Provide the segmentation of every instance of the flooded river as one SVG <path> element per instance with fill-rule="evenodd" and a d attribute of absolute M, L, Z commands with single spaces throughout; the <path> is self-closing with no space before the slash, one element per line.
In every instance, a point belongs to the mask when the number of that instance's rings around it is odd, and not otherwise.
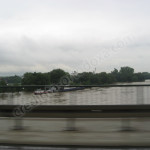
<path fill-rule="evenodd" d="M 28 104 L 43 105 L 114 105 L 119 104 L 123 105 L 128 104 L 150 104 L 150 87 L 144 86 L 146 87 L 121 87 L 101 88 L 92 88 L 86 89 L 79 91 L 66 92 L 58 93 L 52 93 L 40 95 L 35 95 L 32 93 L 27 92 L 11 93 L 4 93 L 0 94 L 0 105 L 24 105 Z M 129 83 L 132 84 L 150 84 L 150 81 L 145 81 L 147 82 L 143 82 Z"/>

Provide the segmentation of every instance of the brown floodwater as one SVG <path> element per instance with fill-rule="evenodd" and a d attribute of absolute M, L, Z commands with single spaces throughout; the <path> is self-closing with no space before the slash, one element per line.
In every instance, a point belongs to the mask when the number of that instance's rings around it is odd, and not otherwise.
<path fill-rule="evenodd" d="M 114 105 L 119 104 L 123 105 L 128 104 L 150 104 L 150 87 L 144 86 L 146 87 L 120 87 L 100 88 L 92 88 L 86 89 L 79 91 L 66 92 L 56 93 L 51 93 L 40 95 L 34 95 L 33 93 L 29 92 L 9 93 L 1 93 L 0 96 L 0 105 L 31 105 L 29 104 L 38 105 Z M 146 81 L 144 82 L 128 83 L 131 84 L 150 84 L 150 81 Z"/>

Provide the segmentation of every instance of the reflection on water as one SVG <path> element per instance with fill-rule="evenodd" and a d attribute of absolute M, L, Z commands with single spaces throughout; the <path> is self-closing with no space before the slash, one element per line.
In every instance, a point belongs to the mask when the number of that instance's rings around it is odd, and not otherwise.
<path fill-rule="evenodd" d="M 150 104 L 150 87 L 113 87 L 111 88 L 91 88 L 79 91 L 56 93 L 52 93 L 40 95 L 35 95 L 32 93 L 27 92 L 13 93 L 4 93 L 0 94 L 0 104 L 7 105 L 23 105 L 27 104 L 44 105 L 108 105 L 123 104 L 121 105 L 130 104 Z M 146 81 L 148 82 L 144 82 L 136 83 L 136 84 L 149 84 L 150 82 L 150 81 Z M 135 83 L 131 83 L 134 84 L 135 84 Z"/>

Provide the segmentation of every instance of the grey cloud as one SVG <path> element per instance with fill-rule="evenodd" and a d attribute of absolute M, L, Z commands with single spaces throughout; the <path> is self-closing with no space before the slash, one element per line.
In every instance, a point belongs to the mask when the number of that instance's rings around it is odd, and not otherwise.
<path fill-rule="evenodd" d="M 104 55 L 103 52 L 110 53 L 109 57 L 104 58 L 97 66 L 92 66 L 90 72 L 96 67 L 98 71 L 108 71 L 117 66 L 125 65 L 134 66 L 136 70 L 146 71 L 144 70 L 150 71 L 147 64 L 150 63 L 148 56 L 150 55 L 149 49 L 150 47 L 150 21 L 149 17 L 150 13 L 149 6 L 150 2 L 147 0 L 120 1 L 116 0 L 78 0 L 74 1 L 66 0 L 59 0 L 53 1 L 45 0 L 41 2 L 41 0 L 28 0 L 24 1 L 16 0 L 13 1 L 9 0 L 4 1 L 0 0 L 0 75 L 16 73 L 20 74 L 29 71 L 48 71 L 56 67 L 61 67 L 70 71 L 79 69 L 85 60 L 91 60 L 100 55 Z M 115 49 L 115 54 L 110 52 Z M 120 43 L 122 44 L 120 48 Z"/>

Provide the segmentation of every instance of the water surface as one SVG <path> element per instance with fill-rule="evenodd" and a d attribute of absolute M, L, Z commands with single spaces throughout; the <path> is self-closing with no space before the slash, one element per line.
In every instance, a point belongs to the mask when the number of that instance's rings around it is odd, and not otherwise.
<path fill-rule="evenodd" d="M 120 87 L 100 88 L 89 88 L 84 90 L 78 91 L 67 92 L 57 93 L 52 93 L 40 95 L 35 95 L 32 93 L 27 92 L 11 93 L 4 93 L 0 94 L 0 105 L 24 105 L 28 104 L 45 105 L 114 105 L 118 104 L 122 105 L 129 104 L 150 104 L 150 87 L 144 86 L 146 87 Z M 147 82 L 125 83 L 126 84 L 150 84 L 150 81 L 145 81 Z"/>

